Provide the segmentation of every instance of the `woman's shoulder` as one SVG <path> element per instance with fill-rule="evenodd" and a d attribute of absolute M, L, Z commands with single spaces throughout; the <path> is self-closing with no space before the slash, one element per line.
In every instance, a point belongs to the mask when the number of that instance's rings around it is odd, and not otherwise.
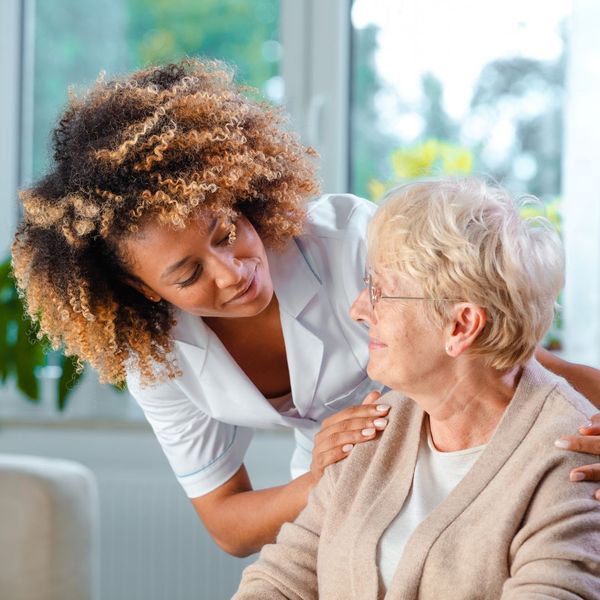
<path fill-rule="evenodd" d="M 341 238 L 354 234 L 364 238 L 368 222 L 376 210 L 376 204 L 352 194 L 326 194 L 309 202 L 307 206 L 307 223 L 306 234 L 320 237 Z"/>
<path fill-rule="evenodd" d="M 556 431 L 561 435 L 577 434 L 577 429 L 583 425 L 597 410 L 591 402 L 578 392 L 564 379 L 546 370 L 548 380 L 551 385 L 548 390 L 540 416 L 535 427 L 547 431 L 548 435 L 553 435 Z"/>

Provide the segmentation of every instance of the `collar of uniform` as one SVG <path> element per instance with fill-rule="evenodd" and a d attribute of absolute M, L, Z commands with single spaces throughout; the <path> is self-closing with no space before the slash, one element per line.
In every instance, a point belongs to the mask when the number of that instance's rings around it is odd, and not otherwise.
<path fill-rule="evenodd" d="M 295 317 L 299 316 L 310 301 L 317 293 L 321 286 L 321 282 L 316 270 L 309 261 L 309 256 L 301 238 L 294 238 L 282 251 L 268 250 L 267 254 L 271 276 L 275 292 L 281 310 Z"/>

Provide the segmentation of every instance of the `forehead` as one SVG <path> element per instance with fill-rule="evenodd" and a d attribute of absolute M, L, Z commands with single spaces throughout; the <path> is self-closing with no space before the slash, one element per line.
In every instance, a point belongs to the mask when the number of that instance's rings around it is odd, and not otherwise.
<path fill-rule="evenodd" d="M 183 221 L 175 222 L 156 217 L 147 218 L 143 223 L 140 223 L 138 231 L 127 236 L 126 241 L 135 246 L 154 246 L 164 244 L 171 244 L 173 240 L 183 241 L 187 238 L 197 239 L 208 234 L 218 219 L 212 212 L 204 210 L 199 210 L 193 217 Z"/>
<path fill-rule="evenodd" d="M 134 271 L 150 269 L 154 272 L 162 269 L 194 251 L 201 249 L 203 243 L 209 244 L 212 225 L 216 223 L 216 217 L 210 211 L 198 211 L 197 215 L 180 225 L 164 222 L 157 217 L 149 218 L 141 225 L 138 232 L 132 233 L 122 239 L 118 245 L 125 263 Z"/>
<path fill-rule="evenodd" d="M 406 293 L 408 296 L 421 291 L 421 285 L 406 273 L 401 271 L 400 267 L 384 266 L 376 262 L 368 264 L 368 272 L 371 274 L 374 285 L 384 290 Z"/>

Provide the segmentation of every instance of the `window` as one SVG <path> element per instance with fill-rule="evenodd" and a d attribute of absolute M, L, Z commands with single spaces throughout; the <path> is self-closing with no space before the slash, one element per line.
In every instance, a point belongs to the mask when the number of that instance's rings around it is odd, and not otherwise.
<path fill-rule="evenodd" d="M 561 299 L 563 311 L 547 341 L 556 349 L 562 349 L 567 359 L 600 365 L 600 183 L 595 175 L 599 127 L 594 108 L 600 99 L 600 44 L 597 34 L 600 12 L 599 4 L 577 0 L 489 3 L 478 3 L 467 0 L 444 4 L 433 0 L 409 0 L 399 3 L 382 0 L 354 0 L 352 7 L 352 84 L 350 146 L 350 183 L 353 193 L 378 200 L 390 185 L 424 175 L 461 174 L 489 174 L 515 193 L 532 193 L 544 201 L 548 215 L 562 231 L 567 257 L 567 283 Z"/>
<path fill-rule="evenodd" d="M 109 76 L 130 71 L 144 66 L 178 60 L 186 56 L 207 56 L 228 61 L 237 66 L 241 82 L 258 88 L 270 101 L 281 102 L 283 92 L 279 69 L 281 50 L 278 33 L 279 0 L 257 0 L 251 3 L 241 0 L 174 0 L 167 2 L 160 0 L 60 0 L 52 2 L 36 2 L 34 15 L 33 114 L 32 176 L 37 179 L 46 169 L 48 156 L 48 135 L 67 100 L 67 87 L 85 88 L 93 82 L 102 70 Z"/>

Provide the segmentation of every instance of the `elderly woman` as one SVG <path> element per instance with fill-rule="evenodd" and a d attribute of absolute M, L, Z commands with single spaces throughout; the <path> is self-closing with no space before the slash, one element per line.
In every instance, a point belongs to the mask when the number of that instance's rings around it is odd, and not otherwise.
<path fill-rule="evenodd" d="M 392 407 L 389 423 L 380 441 L 355 447 L 346 461 L 328 468 L 296 522 L 283 526 L 276 544 L 265 547 L 258 562 L 246 570 L 236 600 L 251 598 L 393 599 L 538 598 L 600 598 L 600 509 L 593 497 L 595 486 L 589 483 L 569 484 L 562 473 L 585 464 L 588 456 L 548 449 L 565 429 L 575 431 L 595 410 L 589 402 L 531 357 L 552 320 L 554 303 L 563 282 L 563 255 L 559 240 L 543 220 L 522 220 L 510 197 L 499 188 L 471 179 L 417 183 L 396 190 L 370 223 L 367 287 L 353 303 L 352 316 L 370 327 L 368 375 L 393 389 L 383 400 Z"/>

